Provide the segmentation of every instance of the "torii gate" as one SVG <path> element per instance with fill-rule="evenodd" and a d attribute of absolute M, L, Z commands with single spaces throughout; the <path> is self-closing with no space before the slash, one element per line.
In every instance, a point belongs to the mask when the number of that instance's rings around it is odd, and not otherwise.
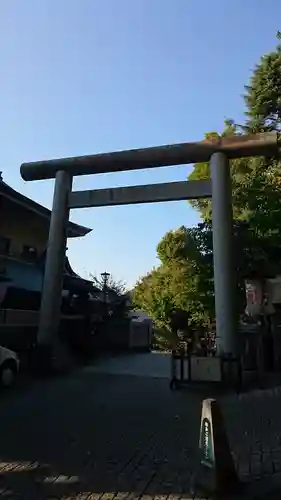
<path fill-rule="evenodd" d="M 66 231 L 70 209 L 75 208 L 92 207 L 206 198 L 212 198 L 212 212 L 216 329 L 219 353 L 234 356 L 236 352 L 236 327 L 234 303 L 235 281 L 232 254 L 232 197 L 229 159 L 256 156 L 274 156 L 279 150 L 279 137 L 277 132 L 271 132 L 253 135 L 237 136 L 191 143 L 187 143 L 85 156 L 27 163 L 21 164 L 21 177 L 27 181 L 56 178 L 55 184 L 42 296 L 38 335 L 38 343 L 48 348 L 55 340 L 59 327 L 63 273 L 66 248 Z M 72 191 L 72 181 L 74 176 L 112 172 L 116 172 L 203 162 L 210 161 L 211 180 L 187 181 L 118 188 L 82 191 Z"/>

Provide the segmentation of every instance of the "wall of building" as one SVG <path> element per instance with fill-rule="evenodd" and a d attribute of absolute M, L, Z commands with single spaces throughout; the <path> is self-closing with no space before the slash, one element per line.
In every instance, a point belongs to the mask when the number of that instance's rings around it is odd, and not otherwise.
<path fill-rule="evenodd" d="M 24 245 L 36 248 L 40 256 L 45 250 L 48 239 L 49 224 L 49 220 L 46 219 L 2 196 L 0 199 L 1 204 L 0 207 L 1 214 L 0 221 L 0 235 L 5 237 L 11 239 L 11 244 L 10 251 L 12 255 L 17 256 L 21 255 Z"/>
<path fill-rule="evenodd" d="M 9 281 L 0 281 L 0 307 L 6 296 L 7 292 L 9 288 L 15 288 L 29 290 L 32 292 L 41 292 L 43 281 L 43 269 L 39 266 L 35 264 L 30 264 L 18 261 L 13 261 L 10 259 L 1 257 L 0 262 L 2 274 L 2 279 L 8 278 Z"/>
<path fill-rule="evenodd" d="M 6 261 L 7 273 L 11 281 L 10 286 L 40 292 L 42 288 L 43 280 L 43 270 L 37 265 L 14 261 Z"/>
<path fill-rule="evenodd" d="M 43 259 L 40 259 L 45 253 L 47 245 L 49 232 L 49 218 L 42 216 L 10 199 L 0 194 L 0 237 L 5 238 L 9 240 L 9 248 L 6 248 L 5 240 L 0 250 L 0 303 L 3 302 L 7 289 L 12 288 L 24 289 L 33 292 L 41 292 L 42 288 L 44 271 L 43 266 Z M 36 249 L 36 254 L 31 253 L 23 255 L 24 246 Z"/>

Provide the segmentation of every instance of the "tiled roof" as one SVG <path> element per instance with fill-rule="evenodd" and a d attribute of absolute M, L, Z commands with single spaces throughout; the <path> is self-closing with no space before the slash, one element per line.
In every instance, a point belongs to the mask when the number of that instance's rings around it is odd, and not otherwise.
<path fill-rule="evenodd" d="M 7 184 L 2 180 L 2 176 L 0 176 L 0 195 L 10 199 L 16 203 L 17 203 L 45 218 L 50 219 L 51 214 L 51 210 L 50 210 L 43 206 L 20 193 L 16 191 Z M 76 224 L 72 222 L 69 222 L 68 229 L 68 237 L 77 237 L 84 236 L 92 231 L 92 229 Z"/>

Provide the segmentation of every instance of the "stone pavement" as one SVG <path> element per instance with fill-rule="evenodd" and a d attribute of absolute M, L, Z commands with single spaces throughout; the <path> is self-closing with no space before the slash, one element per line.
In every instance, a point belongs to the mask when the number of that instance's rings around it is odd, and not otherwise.
<path fill-rule="evenodd" d="M 131 375 L 140 377 L 159 378 L 169 380 L 171 372 L 171 358 L 169 353 L 153 352 L 152 353 L 130 354 L 120 354 L 115 356 L 110 356 L 106 359 L 104 358 L 95 360 L 95 363 L 85 369 L 87 372 L 104 374 L 121 375 Z"/>
<path fill-rule="evenodd" d="M 221 403 L 224 417 L 231 447 L 238 472 L 241 480 L 249 482 L 257 481 L 254 489 L 257 491 L 268 490 L 269 486 L 272 490 L 277 489 L 280 493 L 276 493 L 280 499 L 281 497 L 281 386 L 276 388 L 264 390 L 256 390 L 249 393 L 234 395 L 222 398 Z M 266 498 L 270 498 L 266 494 Z M 273 495 L 272 498 L 277 498 Z"/>
<path fill-rule="evenodd" d="M 190 498 L 188 491 L 197 448 L 201 403 L 203 397 L 213 395 L 191 390 L 180 392 L 170 392 L 165 377 L 160 378 L 150 377 L 149 360 L 145 355 L 138 355 L 143 357 L 135 358 L 136 366 L 143 360 L 143 369 L 147 376 L 139 376 L 135 373 L 125 375 L 96 373 L 94 368 L 79 371 L 68 377 L 35 382 L 28 387 L 0 395 L 0 498 L 35 500 L 75 499 L 116 500 L 134 499 L 175 500 Z M 237 396 L 225 397 L 222 402 L 235 456 L 239 463 L 239 472 L 242 477 L 251 480 L 258 477 L 278 477 L 280 450 L 279 411 L 281 407 L 281 394 L 277 390 L 273 395 L 267 394 L 264 399 L 258 394 L 237 400 Z M 267 495 L 255 498 L 272 498 Z"/>

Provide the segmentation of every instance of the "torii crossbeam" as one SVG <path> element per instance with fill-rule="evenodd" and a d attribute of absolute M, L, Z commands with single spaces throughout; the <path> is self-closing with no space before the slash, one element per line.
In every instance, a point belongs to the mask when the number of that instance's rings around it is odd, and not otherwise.
<path fill-rule="evenodd" d="M 234 356 L 236 349 L 236 329 L 234 305 L 235 285 L 231 238 L 232 222 L 232 198 L 229 159 L 256 156 L 275 156 L 279 150 L 279 135 L 275 132 L 252 135 L 245 135 L 195 142 L 77 157 L 27 163 L 22 164 L 21 169 L 22 178 L 27 181 L 56 178 L 46 262 L 38 337 L 39 343 L 44 346 L 51 346 L 59 328 L 63 271 L 66 246 L 66 229 L 70 208 L 88 207 L 155 202 L 212 197 L 213 250 L 214 258 L 214 277 L 216 312 L 216 326 L 219 352 Z M 211 180 L 177 182 L 164 184 L 128 187 L 78 192 L 72 192 L 72 180 L 74 176 L 116 172 L 203 162 L 210 162 Z"/>

